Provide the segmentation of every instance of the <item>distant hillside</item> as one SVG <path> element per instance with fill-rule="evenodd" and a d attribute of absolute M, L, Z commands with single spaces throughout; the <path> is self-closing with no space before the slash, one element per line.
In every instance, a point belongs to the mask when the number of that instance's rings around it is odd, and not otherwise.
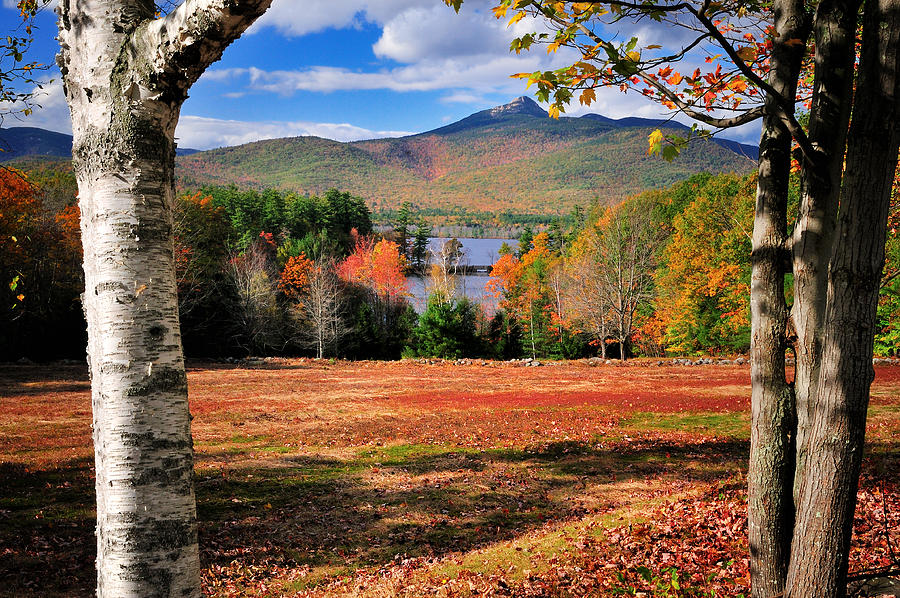
<path fill-rule="evenodd" d="M 71 158 L 72 136 L 64 134 L 33 127 L 11 127 L 0 129 L 0 162 L 20 159 L 26 156 L 35 157 Z"/>
<path fill-rule="evenodd" d="M 646 119 L 613 120 L 599 115 L 553 120 L 531 99 L 523 97 L 503 106 L 485 110 L 438 129 L 409 137 L 342 143 L 314 137 L 284 138 L 207 151 L 179 158 L 177 171 L 180 184 L 187 187 L 231 183 L 254 188 L 274 187 L 319 194 L 334 186 L 368 199 L 375 212 L 395 209 L 407 200 L 421 208 L 453 213 L 475 211 L 553 214 L 569 211 L 575 204 L 587 204 L 594 198 L 611 203 L 642 190 L 665 187 L 699 172 L 746 172 L 753 169 L 757 148 L 728 141 L 694 141 L 672 164 L 647 153 L 647 135 L 659 125 L 675 131 L 684 125 Z"/>
<path fill-rule="evenodd" d="M 55 132 L 33 127 L 11 127 L 0 129 L 0 162 L 20 161 L 24 158 L 58 158 L 71 159 L 72 141 L 72 135 Z M 178 148 L 176 151 L 177 155 L 190 155 L 199 151 L 187 148 Z"/>
<path fill-rule="evenodd" d="M 758 148 L 726 140 L 693 142 L 672 164 L 647 154 L 647 135 L 657 127 L 683 131 L 684 125 L 651 119 L 629 118 L 614 120 L 596 114 L 553 120 L 532 100 L 523 96 L 506 105 L 478 112 L 442 128 L 409 137 L 343 143 L 315 137 L 283 138 L 201 152 L 180 148 L 176 168 L 180 187 L 193 188 L 210 184 L 233 184 L 249 188 L 273 187 L 320 195 L 333 186 L 366 199 L 376 214 L 392 211 L 408 200 L 424 213 L 450 215 L 440 224 L 454 224 L 466 214 L 496 213 L 546 215 L 566 213 L 576 204 L 586 205 L 596 198 L 607 204 L 647 189 L 665 187 L 699 172 L 747 172 L 753 168 Z M 29 127 L 0 129 L 0 162 L 37 163 L 71 158 L 71 136 Z"/>

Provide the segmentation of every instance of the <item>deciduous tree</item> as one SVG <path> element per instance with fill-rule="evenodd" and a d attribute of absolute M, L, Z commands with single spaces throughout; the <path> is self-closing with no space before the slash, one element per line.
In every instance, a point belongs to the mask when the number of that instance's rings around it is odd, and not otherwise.
<path fill-rule="evenodd" d="M 900 138 L 897 116 L 900 88 L 900 0 L 773 0 L 769 2 L 676 2 L 500 0 L 494 15 L 516 22 L 531 15 L 548 28 L 513 40 L 511 50 L 520 52 L 543 43 L 551 53 L 564 46 L 574 49 L 580 58 L 555 70 L 522 74 L 556 117 L 577 92 L 580 103 L 592 104 L 598 87 L 610 85 L 634 89 L 709 126 L 722 128 L 760 120 L 762 124 L 755 217 L 752 238 L 751 309 L 752 426 L 749 477 L 749 527 L 752 586 L 754 597 L 842 596 L 846 591 L 849 543 L 864 441 L 879 282 L 884 258 L 884 233 Z M 623 24 L 628 22 L 657 21 L 683 29 L 687 42 L 667 49 L 616 36 Z M 803 182 L 800 205 L 789 237 L 788 188 L 793 146 Z M 787 383 L 784 354 L 789 345 L 789 319 L 797 337 L 793 344 L 797 357 L 794 384 Z M 676 151 L 659 130 L 650 137 L 651 150 L 673 157 Z M 784 294 L 786 275 L 793 274 L 794 300 L 789 308 Z M 809 106 L 805 126 L 798 119 L 797 104 Z M 690 69 L 705 57 L 709 67 Z M 463 0 L 444 0 L 458 9 Z"/>
<path fill-rule="evenodd" d="M 186 0 L 163 16 L 151 0 L 62 0 L 59 5 L 59 64 L 72 119 L 74 166 L 79 187 L 85 278 L 84 305 L 88 323 L 88 352 L 92 384 L 97 502 L 98 596 L 200 596 L 196 511 L 193 486 L 193 464 L 186 382 L 179 326 L 173 246 L 175 127 L 189 88 L 240 34 L 267 9 L 272 0 Z"/>

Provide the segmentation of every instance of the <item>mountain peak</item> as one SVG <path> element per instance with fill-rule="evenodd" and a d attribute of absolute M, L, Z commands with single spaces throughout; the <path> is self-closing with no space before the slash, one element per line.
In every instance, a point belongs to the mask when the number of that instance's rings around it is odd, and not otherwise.
<path fill-rule="evenodd" d="M 526 96 L 520 96 L 509 103 L 490 109 L 489 113 L 491 117 L 500 117 L 517 114 L 521 114 L 542 117 L 547 117 L 547 112 L 540 107 L 534 100 Z"/>

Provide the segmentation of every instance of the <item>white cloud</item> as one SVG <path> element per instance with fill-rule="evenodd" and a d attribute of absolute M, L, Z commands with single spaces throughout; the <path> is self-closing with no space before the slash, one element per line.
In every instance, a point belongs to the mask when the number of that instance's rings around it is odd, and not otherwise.
<path fill-rule="evenodd" d="M 455 92 L 440 98 L 440 102 L 448 104 L 458 103 L 465 104 L 490 105 L 490 101 L 481 95 L 463 92 Z"/>
<path fill-rule="evenodd" d="M 369 90 L 389 90 L 399 92 L 446 90 L 467 91 L 473 94 L 495 93 L 499 92 L 519 96 L 524 88 L 522 81 L 510 78 L 511 73 L 536 70 L 547 67 L 540 55 L 526 55 L 518 56 L 501 54 L 497 55 L 480 55 L 474 59 L 454 58 L 424 61 L 413 64 L 367 72 L 338 67 L 316 66 L 300 70 L 286 70 L 268 71 L 256 68 L 210 71 L 210 80 L 223 81 L 246 77 L 248 89 L 286 95 L 298 92 L 323 92 Z"/>
<path fill-rule="evenodd" d="M 434 2 L 427 8 L 412 8 L 397 15 L 385 23 L 381 37 L 372 48 L 376 56 L 408 64 L 451 57 L 476 56 L 484 54 L 501 55 L 507 53 L 513 35 L 504 25 L 492 17 L 469 10 L 455 15 L 442 4 Z"/>
<path fill-rule="evenodd" d="M 382 24 L 389 18 L 411 7 L 430 5 L 436 0 L 275 0 L 270 8 L 253 26 L 250 33 L 255 33 L 266 27 L 271 27 L 288 36 L 299 36 L 332 28 L 345 28 L 358 26 L 363 22 Z"/>
<path fill-rule="evenodd" d="M 243 121 L 208 118 L 199 116 L 183 115 L 180 119 L 176 134 L 179 147 L 198 149 L 206 149 L 237 145 L 267 139 L 311 135 L 341 141 L 349 141 L 375 138 L 404 136 L 412 133 L 404 131 L 374 131 L 345 123 L 320 123 L 300 121 L 292 122 L 266 121 Z"/>
<path fill-rule="evenodd" d="M 60 74 L 58 72 L 52 74 L 38 86 L 32 88 L 32 103 L 36 104 L 32 114 L 26 117 L 20 114 L 8 114 L 18 112 L 25 106 L 20 104 L 14 105 L 7 103 L 0 103 L 0 114 L 7 113 L 2 122 L 3 127 L 25 126 L 30 127 L 37 127 L 67 134 L 71 134 L 71 126 L 70 113 L 65 98 Z"/>

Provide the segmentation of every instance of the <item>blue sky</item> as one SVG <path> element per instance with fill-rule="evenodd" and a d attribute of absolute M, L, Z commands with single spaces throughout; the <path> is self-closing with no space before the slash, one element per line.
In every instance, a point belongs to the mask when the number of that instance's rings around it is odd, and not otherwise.
<path fill-rule="evenodd" d="M 428 131 L 526 93 L 523 82 L 509 78 L 511 73 L 550 68 L 566 63 L 566 54 L 547 56 L 541 48 L 517 57 L 507 51 L 513 36 L 536 28 L 525 19 L 510 29 L 490 15 L 490 3 L 483 0 L 466 0 L 459 16 L 438 0 L 275 0 L 270 11 L 225 53 L 194 86 L 184 106 L 177 134 L 180 146 L 201 149 L 243 143 L 259 139 L 312 134 L 342 141 Z M 46 75 L 55 81 L 45 86 L 45 95 L 37 101 L 44 107 L 22 122 L 7 117 L 2 126 L 37 126 L 63 132 L 71 132 L 58 72 L 51 68 Z M 573 106 L 569 114 L 579 115 L 591 110 L 611 117 L 666 115 L 663 109 L 634 93 L 604 90 L 590 109 Z M 49 10 L 40 16 L 31 58 L 52 64 L 56 52 L 55 17 Z M 4 0 L 0 13 L 0 24 L 4 33 L 16 24 L 15 0 Z M 754 144 L 758 139 L 758 124 L 725 135 Z"/>

